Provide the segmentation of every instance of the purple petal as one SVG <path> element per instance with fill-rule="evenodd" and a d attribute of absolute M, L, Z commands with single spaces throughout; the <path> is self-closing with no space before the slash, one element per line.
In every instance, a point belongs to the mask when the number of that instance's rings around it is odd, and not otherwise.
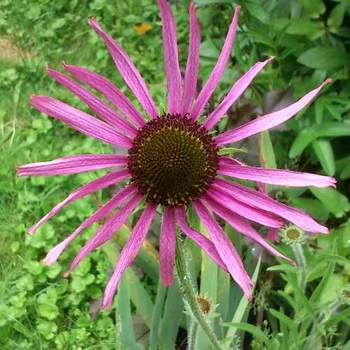
<path fill-rule="evenodd" d="M 271 227 L 268 231 L 267 235 L 267 239 L 273 242 L 278 241 L 279 239 L 278 233 L 278 229 L 272 228 Z"/>
<path fill-rule="evenodd" d="M 95 18 L 90 18 L 89 23 L 90 27 L 102 38 L 107 46 L 115 64 L 118 69 L 124 80 L 136 97 L 145 110 L 152 118 L 156 118 L 158 114 L 155 104 L 149 92 L 148 87 L 133 63 L 129 57 L 123 49 L 115 42 L 111 36 L 104 32 L 100 25 Z"/>
<path fill-rule="evenodd" d="M 252 295 L 251 291 L 252 283 L 244 267 L 240 257 L 233 245 L 220 226 L 215 220 L 210 213 L 202 203 L 201 201 L 195 201 L 193 205 L 199 217 L 206 227 L 208 231 L 212 241 L 216 248 L 222 260 L 225 264 L 232 277 L 242 289 L 246 297 L 250 300 L 252 299 Z"/>
<path fill-rule="evenodd" d="M 236 213 L 241 216 L 265 226 L 271 227 L 278 228 L 282 227 L 284 223 L 275 215 L 248 205 L 245 202 L 237 200 L 230 192 L 225 191 L 220 187 L 213 183 L 206 196 L 207 196 L 212 200 L 216 201 L 228 209 Z M 206 198 L 205 196 L 202 198 Z"/>
<path fill-rule="evenodd" d="M 207 102 L 211 96 L 221 78 L 231 54 L 236 32 L 237 28 L 239 15 L 240 11 L 240 7 L 236 6 L 233 18 L 231 23 L 226 37 L 225 42 L 216 64 L 207 81 L 198 96 L 194 104 L 193 108 L 191 112 L 191 116 L 194 120 L 198 119 L 204 108 Z"/>
<path fill-rule="evenodd" d="M 21 176 L 45 176 L 56 175 L 73 174 L 95 170 L 119 166 L 127 166 L 127 156 L 122 155 L 108 154 L 93 155 L 93 154 L 82 155 L 68 156 L 60 158 L 47 162 L 40 162 L 23 165 L 17 167 L 17 174 Z"/>
<path fill-rule="evenodd" d="M 224 264 L 213 243 L 203 235 L 199 232 L 193 229 L 187 224 L 185 210 L 181 207 L 176 208 L 176 220 L 178 225 L 182 232 L 186 235 L 205 251 L 210 258 L 219 266 L 227 272 L 227 266 Z"/>
<path fill-rule="evenodd" d="M 233 194 L 231 195 L 238 200 L 244 201 L 248 205 L 274 213 L 279 216 L 291 222 L 305 230 L 311 232 L 315 232 L 328 233 L 328 229 L 325 227 L 319 224 L 307 214 L 299 209 L 288 206 L 273 199 L 264 194 L 238 184 L 219 179 L 215 179 L 215 184 L 221 187 L 223 191 Z"/>
<path fill-rule="evenodd" d="M 197 84 L 199 67 L 200 47 L 201 36 L 199 23 L 196 15 L 196 11 L 194 3 L 191 0 L 189 8 L 189 45 L 188 56 L 185 74 L 184 83 L 184 88 L 182 100 L 182 104 L 181 113 L 184 114 L 188 113 L 192 104 L 194 97 L 195 97 Z"/>
<path fill-rule="evenodd" d="M 319 86 L 319 87 L 311 91 L 293 104 L 281 110 L 274 112 L 268 114 L 257 118 L 247 123 L 232 130 L 227 131 L 215 137 L 215 140 L 218 146 L 220 146 L 231 143 L 236 142 L 263 131 L 270 129 L 286 121 L 292 117 L 307 105 L 319 92 L 323 87 L 325 85 L 332 81 L 328 79 Z"/>
<path fill-rule="evenodd" d="M 69 275 L 73 269 L 75 269 L 84 257 L 97 248 L 113 237 L 128 218 L 136 207 L 141 201 L 143 197 L 141 194 L 136 193 L 127 203 L 124 207 L 122 207 L 119 211 L 106 221 L 103 225 L 93 236 L 80 250 L 77 255 L 72 262 L 69 271 L 64 274 L 65 278 Z"/>
<path fill-rule="evenodd" d="M 51 97 L 45 96 L 31 96 L 31 102 L 32 106 L 39 110 L 39 111 L 57 119 L 61 120 L 73 128 L 87 135 L 107 143 L 120 147 L 129 149 L 133 144 L 130 139 L 124 135 L 116 131 L 117 130 L 108 124 L 97 119 L 88 114 Z"/>
<path fill-rule="evenodd" d="M 326 187 L 330 186 L 335 187 L 336 180 L 331 177 L 308 173 L 296 172 L 288 170 L 284 170 L 245 166 L 236 165 L 229 157 L 221 157 L 219 164 L 218 174 L 247 180 L 256 181 L 264 183 L 278 185 L 294 187 L 306 187 L 310 186 L 319 187 Z"/>
<path fill-rule="evenodd" d="M 132 263 L 139 251 L 145 239 L 148 232 L 156 210 L 156 204 L 152 202 L 148 203 L 134 228 L 132 233 L 121 253 L 115 267 L 113 274 L 108 283 L 105 290 L 103 301 L 103 307 L 107 308 L 111 307 L 114 295 L 117 288 L 122 275 L 128 266 Z"/>
<path fill-rule="evenodd" d="M 213 128 L 225 114 L 227 111 L 234 103 L 244 92 L 251 83 L 256 76 L 273 58 L 272 57 L 262 62 L 258 62 L 253 66 L 234 84 L 229 92 L 215 110 L 211 113 L 203 124 L 204 127 L 209 130 Z"/>
<path fill-rule="evenodd" d="M 28 230 L 29 234 L 33 234 L 36 230 L 52 217 L 57 214 L 60 210 L 68 204 L 97 191 L 104 188 L 115 184 L 123 180 L 127 179 L 130 175 L 127 170 L 118 170 L 120 171 L 115 171 L 88 183 L 77 189 L 69 195 L 66 199 L 59 203 L 47 214 L 37 223 L 32 227 Z"/>
<path fill-rule="evenodd" d="M 137 110 L 130 101 L 111 81 L 104 77 L 86 68 L 78 66 L 63 64 L 64 69 L 74 76 L 77 79 L 81 81 L 97 91 L 110 101 L 123 113 L 134 122 L 136 126 L 140 127 L 144 125 L 145 121 L 141 114 Z"/>
<path fill-rule="evenodd" d="M 160 273 L 162 280 L 163 286 L 166 287 L 173 283 L 173 274 L 175 257 L 176 247 L 175 217 L 175 212 L 173 207 L 165 207 L 164 210 L 162 226 L 160 240 L 159 252 L 160 264 Z"/>
<path fill-rule="evenodd" d="M 181 89 L 181 75 L 178 58 L 178 51 L 176 33 L 176 28 L 174 19 L 170 5 L 168 4 L 166 0 L 158 0 L 162 22 L 163 45 L 164 55 L 164 62 L 167 80 L 168 94 L 168 113 L 180 113 Z"/>
<path fill-rule="evenodd" d="M 48 68 L 48 74 L 78 97 L 93 111 L 100 117 L 112 125 L 116 126 L 122 130 L 130 136 L 135 137 L 137 134 L 137 129 L 132 125 L 126 121 L 113 109 L 101 99 L 97 97 L 89 91 L 81 86 L 73 80 L 61 73 L 55 70 Z"/>
<path fill-rule="evenodd" d="M 213 211 L 232 226 L 233 228 L 257 243 L 274 255 L 285 259 L 291 262 L 293 262 L 291 259 L 278 252 L 278 251 L 266 242 L 256 230 L 251 227 L 248 223 L 233 212 L 225 208 L 216 202 L 206 197 L 205 201 L 211 210 Z"/>
<path fill-rule="evenodd" d="M 69 236 L 65 240 L 61 242 L 52 249 L 51 249 L 43 260 L 43 262 L 49 266 L 56 262 L 59 257 L 64 250 L 82 231 L 90 226 L 97 221 L 102 219 L 118 206 L 128 197 L 136 192 L 136 186 L 133 184 L 125 188 L 120 191 L 115 195 L 105 204 L 101 207 L 92 215 L 87 219 Z"/>

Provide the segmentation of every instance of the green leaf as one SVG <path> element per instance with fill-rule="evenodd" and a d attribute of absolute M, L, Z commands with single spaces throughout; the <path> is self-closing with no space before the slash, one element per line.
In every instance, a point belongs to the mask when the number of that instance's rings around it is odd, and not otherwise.
<path fill-rule="evenodd" d="M 350 176 L 350 162 L 349 164 L 345 166 L 342 170 L 340 174 L 340 179 L 343 180 L 348 179 Z"/>
<path fill-rule="evenodd" d="M 260 21 L 265 24 L 268 24 L 269 22 L 270 16 L 269 14 L 264 8 L 259 1 L 255 1 L 249 0 L 251 1 L 246 1 L 244 5 L 248 11 L 252 16 L 256 18 Z"/>
<path fill-rule="evenodd" d="M 307 0 L 298 0 L 298 1 L 310 15 L 313 18 L 317 18 L 326 11 L 326 8 L 322 0 L 311 0 L 313 1 Z"/>
<path fill-rule="evenodd" d="M 167 295 L 165 304 L 164 309 L 163 320 L 168 320 L 161 323 L 160 336 L 159 335 L 160 341 L 164 349 L 175 350 L 175 340 L 178 333 L 179 328 L 184 307 L 182 295 L 177 282 L 176 281 L 173 285 L 167 288 Z"/>
<path fill-rule="evenodd" d="M 289 157 L 292 158 L 299 156 L 310 143 L 318 138 L 323 137 L 335 137 L 350 136 L 350 123 L 346 122 L 328 122 L 321 125 L 317 125 L 301 131 L 298 136 L 293 143 L 290 149 L 289 153 Z"/>
<path fill-rule="evenodd" d="M 251 334 L 256 338 L 261 340 L 265 343 L 267 344 L 269 343 L 269 339 L 263 331 L 257 327 L 251 324 L 242 322 L 243 323 L 230 322 L 232 323 L 227 323 L 228 326 L 236 328 L 247 332 Z"/>
<path fill-rule="evenodd" d="M 231 323 L 241 323 L 242 320 L 250 305 L 250 304 L 246 297 L 244 296 L 243 295 L 238 306 L 236 309 L 233 317 Z M 261 256 L 259 256 L 254 272 L 252 276 L 252 282 L 256 282 L 259 275 L 261 263 Z M 237 329 L 232 327 L 228 329 L 226 337 L 232 341 L 236 335 L 237 331 Z"/>
<path fill-rule="evenodd" d="M 350 209 L 350 205 L 349 201 L 346 196 L 343 195 L 334 188 L 319 188 L 311 187 L 310 190 L 324 205 L 332 214 L 339 218 L 345 215 L 346 212 Z"/>
<path fill-rule="evenodd" d="M 276 318 L 291 331 L 292 339 L 289 340 L 292 341 L 296 346 L 298 343 L 298 333 L 296 324 L 293 319 L 292 319 L 284 314 L 283 312 L 278 311 L 274 309 L 269 309 L 269 312 Z"/>
<path fill-rule="evenodd" d="M 259 137 L 260 157 L 260 164 L 262 167 L 271 168 L 277 168 L 276 160 L 275 155 L 274 149 L 271 140 L 270 135 L 268 131 L 263 131 L 265 132 L 260 133 Z"/>
<path fill-rule="evenodd" d="M 123 349 L 138 350 L 143 349 L 136 341 L 134 333 L 132 315 L 131 313 L 129 287 L 126 278 L 126 274 L 122 278 L 118 288 L 118 292 L 116 298 L 117 303 L 116 314 L 117 342 L 118 340 L 121 345 L 117 348 L 121 350 Z"/>
<path fill-rule="evenodd" d="M 298 62 L 308 67 L 315 69 L 328 69 L 326 70 L 332 69 L 339 68 L 348 64 L 348 57 L 346 53 L 343 49 L 339 48 L 331 47 L 314 47 L 309 49 L 303 53 L 298 57 Z"/>
<path fill-rule="evenodd" d="M 327 25 L 331 27 L 340 27 L 343 22 L 346 9 L 346 5 L 345 7 L 344 4 L 340 3 L 333 8 L 327 20 Z"/>
<path fill-rule="evenodd" d="M 330 142 L 326 140 L 317 140 L 312 143 L 313 148 L 319 160 L 324 171 L 327 175 L 332 176 L 335 174 L 335 163 L 333 150 Z"/>

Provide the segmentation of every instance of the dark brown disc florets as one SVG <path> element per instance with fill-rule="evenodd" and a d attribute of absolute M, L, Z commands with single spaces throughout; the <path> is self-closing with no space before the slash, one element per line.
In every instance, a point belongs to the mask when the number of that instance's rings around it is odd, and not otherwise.
<path fill-rule="evenodd" d="M 169 114 L 152 120 L 143 127 L 133 141 L 133 145 L 129 152 L 128 167 L 133 180 L 137 184 L 140 191 L 149 200 L 168 206 L 185 205 L 196 199 L 207 190 L 216 176 L 218 161 L 216 144 L 206 130 L 199 123 L 179 114 Z"/>

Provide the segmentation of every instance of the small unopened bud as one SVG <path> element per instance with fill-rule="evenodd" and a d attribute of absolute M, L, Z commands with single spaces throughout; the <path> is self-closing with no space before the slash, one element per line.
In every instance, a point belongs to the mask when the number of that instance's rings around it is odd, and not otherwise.
<path fill-rule="evenodd" d="M 286 244 L 290 245 L 298 243 L 304 243 L 305 241 L 305 232 L 300 228 L 294 225 L 289 225 L 279 231 L 279 235 L 281 238 L 282 242 L 286 243 Z"/>
<path fill-rule="evenodd" d="M 350 305 L 350 289 L 348 288 L 343 288 L 342 290 L 341 288 L 340 294 L 340 298 L 343 303 Z"/>
<path fill-rule="evenodd" d="M 206 315 L 210 313 L 211 307 L 211 301 L 207 298 L 203 296 L 199 295 L 197 297 L 197 301 L 200 307 L 202 312 Z"/>

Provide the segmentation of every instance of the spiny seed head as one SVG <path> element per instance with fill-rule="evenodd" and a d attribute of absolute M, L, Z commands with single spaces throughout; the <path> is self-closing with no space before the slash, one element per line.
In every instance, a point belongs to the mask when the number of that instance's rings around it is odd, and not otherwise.
<path fill-rule="evenodd" d="M 279 234 L 282 239 L 283 242 L 289 245 L 297 243 L 304 243 L 305 241 L 305 232 L 300 228 L 294 225 L 289 225 L 279 231 Z"/>
<path fill-rule="evenodd" d="M 218 163 L 217 148 L 215 143 L 205 128 L 195 121 L 190 120 L 187 115 L 173 114 L 167 114 L 150 121 L 140 130 L 133 142 L 133 146 L 129 151 L 128 168 L 132 176 L 133 181 L 137 184 L 140 191 L 148 199 L 167 206 L 186 205 L 196 199 L 208 189 L 216 175 Z"/>

